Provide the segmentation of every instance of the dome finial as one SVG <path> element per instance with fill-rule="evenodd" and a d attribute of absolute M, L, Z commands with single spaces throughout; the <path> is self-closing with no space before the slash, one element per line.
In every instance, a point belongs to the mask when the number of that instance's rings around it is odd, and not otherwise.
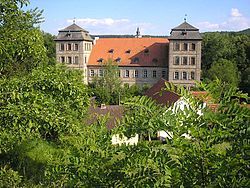
<path fill-rule="evenodd" d="M 74 25 L 76 22 L 76 17 L 74 17 L 73 22 Z"/>

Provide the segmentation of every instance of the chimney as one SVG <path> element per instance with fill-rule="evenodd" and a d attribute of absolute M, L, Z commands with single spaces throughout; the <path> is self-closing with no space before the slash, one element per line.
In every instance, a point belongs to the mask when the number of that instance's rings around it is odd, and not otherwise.
<path fill-rule="evenodd" d="M 101 104 L 101 109 L 106 109 L 106 105 L 105 104 Z"/>
<path fill-rule="evenodd" d="M 97 40 L 99 39 L 99 37 L 95 37 L 93 43 L 93 45 L 95 45 Z"/>

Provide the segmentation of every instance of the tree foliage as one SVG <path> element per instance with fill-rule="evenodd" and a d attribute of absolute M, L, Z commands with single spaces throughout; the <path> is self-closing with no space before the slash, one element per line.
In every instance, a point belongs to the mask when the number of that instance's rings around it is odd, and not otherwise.
<path fill-rule="evenodd" d="M 237 86 L 240 86 L 243 91 L 248 92 L 249 84 L 245 80 L 245 76 L 250 65 L 250 36 L 245 34 L 229 33 L 222 33 L 217 32 L 213 33 L 205 33 L 203 37 L 202 48 L 202 76 L 205 81 L 211 80 L 210 81 L 215 79 L 215 75 L 218 78 L 225 74 L 223 81 L 229 82 L 238 77 L 239 81 Z M 223 68 L 218 66 L 220 63 L 230 61 L 232 65 L 223 69 L 215 70 L 217 68 Z M 236 72 L 231 75 L 230 76 L 230 72 L 232 72 L 232 68 L 234 68 Z M 233 86 L 235 86 L 236 81 L 237 80 L 233 81 Z"/>
<path fill-rule="evenodd" d="M 43 43 L 43 38 L 41 33 L 39 29 L 34 25 L 41 22 L 41 12 L 37 9 L 25 11 L 20 8 L 29 4 L 29 0 L 20 0 L 16 1 L 10 0 L 1 0 L 0 3 L 0 68 L 0 76 L 11 76 L 17 74 L 17 73 L 22 74 L 29 72 L 35 67 L 41 64 L 47 63 L 46 50 Z"/>

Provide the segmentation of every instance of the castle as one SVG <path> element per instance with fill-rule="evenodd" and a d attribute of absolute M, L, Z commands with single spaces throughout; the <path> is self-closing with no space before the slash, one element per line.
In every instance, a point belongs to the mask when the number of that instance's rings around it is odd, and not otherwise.
<path fill-rule="evenodd" d="M 119 75 L 123 83 L 131 85 L 135 84 L 142 85 L 146 84 L 153 85 L 162 78 L 175 84 L 179 84 L 189 88 L 195 85 L 195 81 L 200 81 L 201 65 L 201 44 L 202 38 L 198 29 L 189 24 L 185 20 L 182 24 L 172 29 L 169 38 L 149 38 L 141 37 L 138 29 L 134 38 L 97 38 L 93 39 L 88 32 L 74 23 L 64 29 L 60 30 L 58 35 L 55 40 L 56 42 L 56 57 L 58 62 L 67 64 L 69 67 L 83 70 L 85 83 L 90 83 L 95 76 L 103 76 L 104 72 L 102 66 L 104 62 L 110 59 L 118 64 L 119 71 Z"/>

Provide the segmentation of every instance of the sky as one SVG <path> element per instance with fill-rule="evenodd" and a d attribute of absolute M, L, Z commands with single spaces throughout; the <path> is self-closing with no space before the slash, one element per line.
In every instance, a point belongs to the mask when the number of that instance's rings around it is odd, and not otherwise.
<path fill-rule="evenodd" d="M 30 5 L 26 8 L 31 9 L 37 7 L 44 10 L 43 14 L 44 22 L 40 25 L 41 29 L 56 36 L 58 31 L 72 24 L 74 19 L 75 19 L 76 24 L 88 31 L 93 35 L 116 34 L 128 34 L 132 35 L 136 33 L 136 28 L 139 27 L 142 35 L 169 35 L 171 29 L 177 26 L 183 22 L 185 17 L 188 23 L 200 29 L 201 32 L 212 31 L 237 31 L 250 28 L 250 0 L 30 0 Z"/>

